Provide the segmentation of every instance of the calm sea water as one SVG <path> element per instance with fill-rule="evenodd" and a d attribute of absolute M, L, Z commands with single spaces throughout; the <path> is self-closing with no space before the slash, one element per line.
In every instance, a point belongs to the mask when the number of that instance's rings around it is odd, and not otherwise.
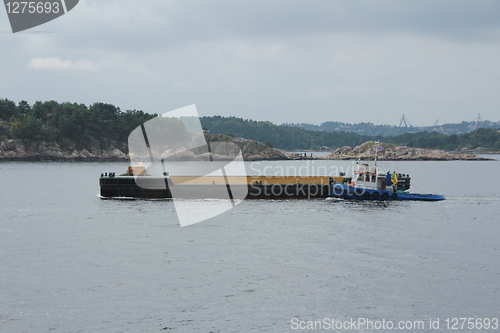
<path fill-rule="evenodd" d="M 0 163 L 2 196 L 0 218 L 0 332 L 294 332 L 293 321 L 317 321 L 329 318 L 344 320 L 364 318 L 374 321 L 425 321 L 440 318 L 439 331 L 446 332 L 445 319 L 455 317 L 500 318 L 500 176 L 500 162 L 455 162 L 402 162 L 390 164 L 387 168 L 412 175 L 412 191 L 443 194 L 449 199 L 441 202 L 353 202 L 329 199 L 323 200 L 245 201 L 234 209 L 202 223 L 180 228 L 172 201 L 124 200 L 104 200 L 97 197 L 99 174 L 106 171 L 124 172 L 127 165 L 122 163 Z M 265 162 L 254 169 L 272 172 L 303 166 L 305 162 Z M 352 162 L 318 162 L 305 167 L 324 172 L 320 167 L 352 168 Z M 360 328 L 350 331 L 375 331 Z"/>

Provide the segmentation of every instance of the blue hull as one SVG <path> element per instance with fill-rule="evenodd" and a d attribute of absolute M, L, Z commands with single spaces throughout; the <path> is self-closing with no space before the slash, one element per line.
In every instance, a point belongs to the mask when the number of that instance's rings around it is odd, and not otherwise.
<path fill-rule="evenodd" d="M 423 194 L 400 192 L 397 193 L 383 190 L 375 190 L 352 187 L 348 185 L 337 183 L 333 185 L 331 196 L 345 199 L 364 200 L 393 201 L 403 201 L 407 200 L 418 201 L 438 201 L 447 199 L 443 196 L 434 194 Z"/>

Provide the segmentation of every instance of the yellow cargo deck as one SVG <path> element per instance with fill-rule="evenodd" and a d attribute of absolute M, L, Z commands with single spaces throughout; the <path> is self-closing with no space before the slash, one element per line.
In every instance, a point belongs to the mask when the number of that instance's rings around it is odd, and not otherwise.
<path fill-rule="evenodd" d="M 227 176 L 228 182 L 230 184 L 298 184 L 322 184 L 327 185 L 330 181 L 330 176 Z M 171 176 L 170 178 L 174 184 L 194 184 L 226 184 L 225 180 L 223 176 L 203 176 L 199 177 L 195 176 Z M 335 182 L 342 182 L 345 177 L 332 177 Z"/>

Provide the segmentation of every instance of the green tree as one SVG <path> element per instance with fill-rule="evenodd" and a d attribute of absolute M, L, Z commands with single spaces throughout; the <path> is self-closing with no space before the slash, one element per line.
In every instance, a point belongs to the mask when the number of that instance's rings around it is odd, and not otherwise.
<path fill-rule="evenodd" d="M 19 111 L 14 102 L 7 99 L 0 99 L 0 118 L 6 120 L 8 120 L 13 117 L 19 117 L 20 115 Z"/>
<path fill-rule="evenodd" d="M 31 115 L 37 118 L 37 119 L 41 119 L 44 123 L 47 119 L 53 115 L 54 111 L 59 105 L 59 103 L 55 101 L 51 100 L 51 101 L 42 102 L 38 101 L 34 103 L 31 109 Z"/>
<path fill-rule="evenodd" d="M 31 107 L 27 101 L 21 100 L 23 101 L 18 102 L 18 111 L 22 116 L 27 115 L 30 113 L 31 109 Z"/>
<path fill-rule="evenodd" d="M 22 118 L 22 122 L 16 122 L 12 123 L 10 129 L 13 135 L 21 139 L 30 140 L 40 139 L 41 137 L 43 124 L 41 120 L 35 118 L 29 115 Z"/>

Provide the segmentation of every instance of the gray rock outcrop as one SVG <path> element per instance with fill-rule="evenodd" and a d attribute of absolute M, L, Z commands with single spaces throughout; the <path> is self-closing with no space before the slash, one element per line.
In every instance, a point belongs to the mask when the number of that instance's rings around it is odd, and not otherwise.
<path fill-rule="evenodd" d="M 438 161 L 459 160 L 490 160 L 470 153 L 457 153 L 447 152 L 443 150 L 433 149 L 415 148 L 404 146 L 397 146 L 393 144 L 383 143 L 379 143 L 378 159 L 383 160 L 389 160 L 393 161 L 404 160 L 434 160 Z M 370 160 L 374 159 L 377 144 L 373 141 L 368 141 L 354 148 L 347 146 L 337 149 L 327 156 L 326 159 L 337 160 L 355 160 L 359 159 L 364 160 Z"/>
<path fill-rule="evenodd" d="M 20 140 L 6 140 L 1 143 L 0 148 L 0 160 L 38 161 L 49 160 L 90 160 L 94 161 L 101 160 L 126 160 L 126 154 L 117 148 L 111 145 L 104 149 L 94 146 L 90 147 L 89 149 L 85 148 L 78 150 L 72 145 L 69 147 L 63 147 L 59 144 L 55 142 L 44 142 L 46 141 L 25 143 Z"/>

